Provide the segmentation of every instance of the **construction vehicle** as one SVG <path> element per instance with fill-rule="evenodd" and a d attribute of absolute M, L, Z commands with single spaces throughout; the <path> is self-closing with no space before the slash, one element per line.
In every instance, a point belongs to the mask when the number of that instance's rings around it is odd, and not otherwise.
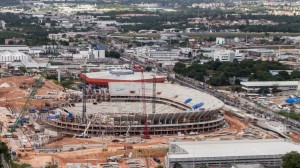
<path fill-rule="evenodd" d="M 131 126 L 130 124 L 126 132 L 125 136 L 126 138 L 130 136 L 129 131 Z"/>
<path fill-rule="evenodd" d="M 90 137 L 87 133 L 87 131 L 89 128 L 92 122 L 92 120 L 89 120 L 89 121 L 83 133 L 77 134 L 74 135 L 74 138 L 90 138 Z"/>

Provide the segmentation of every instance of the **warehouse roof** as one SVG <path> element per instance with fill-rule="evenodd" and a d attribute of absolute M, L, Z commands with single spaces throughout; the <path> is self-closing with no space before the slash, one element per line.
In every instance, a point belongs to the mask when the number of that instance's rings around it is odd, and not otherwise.
<path fill-rule="evenodd" d="M 241 140 L 219 141 L 205 141 L 183 142 L 170 142 L 171 149 L 167 156 L 170 158 L 195 158 L 193 157 L 202 158 L 225 157 L 251 156 L 274 155 L 282 155 L 292 151 L 296 151 L 300 152 L 300 145 L 280 139 L 278 140 Z"/>
<path fill-rule="evenodd" d="M 279 87 L 282 86 L 293 86 L 298 85 L 298 81 L 253 81 L 249 82 L 241 82 L 241 85 L 249 87 L 258 87 L 262 86 L 261 87 L 265 86 L 266 87 L 273 86 L 275 85 Z"/>

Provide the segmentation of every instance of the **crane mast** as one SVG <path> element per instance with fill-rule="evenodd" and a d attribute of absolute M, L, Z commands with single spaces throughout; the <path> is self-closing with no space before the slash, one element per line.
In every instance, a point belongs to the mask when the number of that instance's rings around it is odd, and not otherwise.
<path fill-rule="evenodd" d="M 148 125 L 147 121 L 148 119 L 146 109 L 146 104 L 145 89 L 144 73 L 144 71 L 141 67 L 141 85 L 142 97 L 141 95 L 142 101 L 142 115 L 143 119 L 142 119 L 144 123 L 144 127 L 143 138 L 146 139 L 150 139 L 150 138 L 148 130 Z"/>
<path fill-rule="evenodd" d="M 153 100 L 152 101 L 152 113 L 154 114 L 155 113 L 156 103 L 155 105 L 156 101 L 155 103 L 156 99 L 156 69 L 153 75 L 153 82 L 152 80 L 153 84 L 153 88 L 152 92 L 153 90 L 152 96 Z"/>

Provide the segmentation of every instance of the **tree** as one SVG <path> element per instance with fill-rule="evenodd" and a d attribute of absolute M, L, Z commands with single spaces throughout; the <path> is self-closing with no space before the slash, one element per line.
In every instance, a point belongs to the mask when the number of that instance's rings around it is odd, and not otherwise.
<path fill-rule="evenodd" d="M 286 71 L 281 71 L 277 74 L 285 80 L 289 80 L 290 78 L 290 76 L 288 72 Z"/>
<path fill-rule="evenodd" d="M 145 71 L 150 72 L 152 69 L 152 67 L 148 66 L 145 68 Z"/>
<path fill-rule="evenodd" d="M 121 56 L 119 52 L 113 51 L 108 51 L 110 52 L 106 51 L 105 52 L 105 57 L 115 58 L 119 59 L 120 57 Z"/>
<path fill-rule="evenodd" d="M 10 40 L 9 42 L 8 40 L 8 45 L 13 45 L 14 43 L 14 41 Z"/>
<path fill-rule="evenodd" d="M 26 67 L 20 67 L 19 70 L 24 73 L 28 72 L 27 71 Z"/>
<path fill-rule="evenodd" d="M 69 46 L 69 42 L 68 41 L 60 40 L 59 43 L 64 46 Z"/>
<path fill-rule="evenodd" d="M 281 91 L 282 90 L 278 89 L 278 85 L 273 85 L 272 88 L 272 93 L 277 93 Z"/>
<path fill-rule="evenodd" d="M 58 168 L 58 165 L 53 164 L 51 163 L 49 161 L 45 167 L 46 168 Z"/>
<path fill-rule="evenodd" d="M 77 39 L 82 37 L 82 35 L 81 34 L 77 34 L 76 33 L 75 38 L 77 38 Z"/>
<path fill-rule="evenodd" d="M 70 37 L 69 40 L 69 42 L 74 42 L 74 38 Z"/>
<path fill-rule="evenodd" d="M 291 74 L 291 78 L 294 79 L 300 78 L 300 71 L 294 70 L 296 71 L 292 71 Z"/>
<path fill-rule="evenodd" d="M 182 168 L 181 164 L 180 164 L 177 162 L 176 161 L 173 167 L 174 168 Z"/>
<path fill-rule="evenodd" d="M 263 94 L 269 94 L 270 92 L 271 91 L 267 88 L 260 88 L 258 91 L 258 93 Z"/>
<path fill-rule="evenodd" d="M 241 83 L 240 79 L 235 79 L 235 85 L 240 85 L 240 81 Z"/>
<path fill-rule="evenodd" d="M 181 74 L 185 74 L 186 70 L 186 65 L 184 63 L 178 62 L 176 63 L 175 64 L 173 70 L 175 73 Z"/>
<path fill-rule="evenodd" d="M 274 42 L 277 42 L 281 40 L 280 37 L 276 36 L 274 36 L 273 39 Z"/>
<path fill-rule="evenodd" d="M 267 32 L 265 32 L 265 36 L 268 37 L 269 37 L 270 34 Z"/>
<path fill-rule="evenodd" d="M 291 152 L 290 152 L 282 156 L 283 163 L 282 166 L 284 168 L 300 168 L 300 155 L 297 151 L 293 151 Z"/>

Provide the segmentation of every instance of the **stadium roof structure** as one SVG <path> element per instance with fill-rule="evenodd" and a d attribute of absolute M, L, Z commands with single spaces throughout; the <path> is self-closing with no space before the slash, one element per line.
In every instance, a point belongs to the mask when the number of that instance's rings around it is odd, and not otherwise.
<path fill-rule="evenodd" d="M 142 76 L 141 72 L 134 72 L 131 70 L 113 70 L 111 71 L 106 71 L 96 72 L 81 74 L 81 78 L 87 81 L 87 83 L 91 84 L 100 85 L 108 85 L 109 82 L 141 82 L 142 80 Z M 148 72 L 144 72 L 144 81 L 147 82 L 154 82 L 152 81 L 159 82 L 164 82 L 166 77 L 164 76 L 163 76 L 156 75 L 154 80 L 153 73 Z"/>
<path fill-rule="evenodd" d="M 216 110 L 222 108 L 225 104 L 220 100 L 213 96 L 195 89 L 190 88 L 176 84 L 164 83 L 157 83 L 156 86 L 156 97 L 169 99 L 170 100 L 184 104 L 189 107 L 192 108 L 193 106 L 201 103 L 202 104 L 201 108 L 205 109 L 205 111 Z M 121 82 L 115 83 L 111 82 L 113 83 L 109 83 L 109 91 L 112 97 L 113 96 L 117 96 L 121 95 L 124 96 L 128 96 L 141 95 L 141 84 L 139 83 Z M 145 95 L 151 97 L 153 93 L 153 84 L 151 83 L 145 83 Z M 187 103 L 186 104 L 186 99 L 192 99 Z"/>

